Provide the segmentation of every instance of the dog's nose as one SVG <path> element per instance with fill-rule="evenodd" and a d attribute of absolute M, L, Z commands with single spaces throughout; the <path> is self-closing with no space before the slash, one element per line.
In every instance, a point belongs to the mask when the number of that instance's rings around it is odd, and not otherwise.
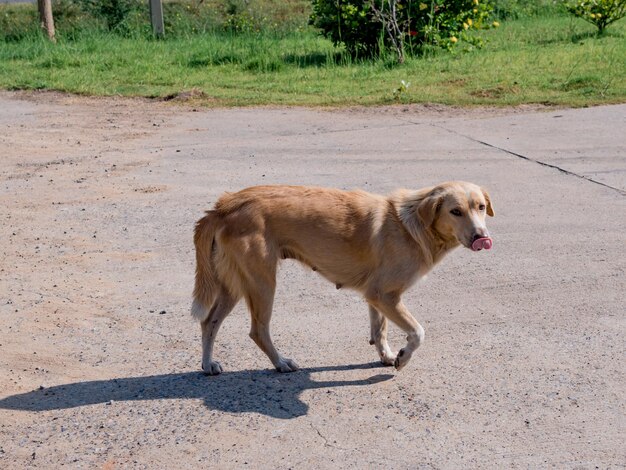
<path fill-rule="evenodd" d="M 472 243 L 478 239 L 483 238 L 488 238 L 489 236 L 489 234 L 487 230 L 483 230 L 485 231 L 477 232 L 473 235 L 472 242 Z"/>

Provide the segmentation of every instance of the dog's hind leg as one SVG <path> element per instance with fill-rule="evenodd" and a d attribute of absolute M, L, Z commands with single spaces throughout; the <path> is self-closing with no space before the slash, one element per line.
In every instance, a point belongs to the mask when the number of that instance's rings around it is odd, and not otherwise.
<path fill-rule="evenodd" d="M 276 282 L 276 274 L 279 255 L 279 250 L 269 244 L 267 239 L 259 233 L 263 230 L 259 227 L 254 234 L 231 241 L 229 251 L 234 257 L 240 277 L 239 284 L 251 315 L 251 323 L 250 336 L 258 346 L 268 357 L 276 369 L 281 372 L 289 372 L 297 370 L 298 366 L 295 362 L 280 355 L 274 346 L 270 334 L 270 326 Z"/>
<path fill-rule="evenodd" d="M 206 319 L 201 322 L 202 338 L 202 368 L 205 373 L 209 375 L 215 375 L 220 374 L 223 370 L 220 364 L 212 359 L 213 350 L 215 338 L 220 327 L 223 321 L 233 309 L 239 300 L 222 287 Z"/>
<path fill-rule="evenodd" d="M 377 351 L 380 357 L 381 361 L 384 365 L 393 365 L 396 358 L 396 354 L 392 353 L 387 341 L 387 319 L 372 306 L 369 306 L 369 311 L 371 327 L 371 335 L 370 344 L 375 345 Z"/>
<path fill-rule="evenodd" d="M 251 236 L 239 241 L 239 249 L 233 252 L 239 253 L 237 260 L 239 270 L 242 275 L 241 284 L 244 297 L 251 315 L 251 323 L 250 336 L 258 346 L 268 357 L 276 369 L 280 372 L 288 372 L 295 371 L 299 368 L 295 362 L 280 355 L 273 344 L 270 334 L 270 326 L 276 282 L 276 275 L 279 251 L 272 247 L 263 236 Z"/>
<path fill-rule="evenodd" d="M 407 345 L 400 350 L 394 362 L 394 366 L 399 370 L 403 368 L 408 362 L 412 354 L 420 345 L 423 341 L 424 337 L 424 329 L 411 314 L 401 301 L 398 293 L 388 293 L 381 295 L 371 295 L 366 297 L 369 303 L 374 306 L 377 310 L 407 333 Z"/>
<path fill-rule="evenodd" d="M 248 291 L 246 298 L 251 315 L 251 323 L 250 336 L 259 347 L 268 357 L 276 369 L 280 372 L 290 372 L 298 370 L 298 366 L 293 360 L 285 358 L 280 355 L 273 344 L 270 333 L 270 323 L 272 310 L 275 285 L 267 285 L 263 288 L 260 284 L 256 284 L 254 291 Z"/>

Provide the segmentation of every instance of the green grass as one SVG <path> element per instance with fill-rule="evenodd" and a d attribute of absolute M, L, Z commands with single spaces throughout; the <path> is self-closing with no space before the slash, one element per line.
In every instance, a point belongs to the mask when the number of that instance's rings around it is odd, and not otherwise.
<path fill-rule="evenodd" d="M 523 17 L 503 22 L 500 28 L 483 32 L 485 48 L 464 52 L 461 44 L 453 54 L 441 51 L 409 60 L 400 67 L 390 58 L 355 62 L 307 27 L 293 32 L 235 32 L 216 31 L 157 41 L 146 37 L 126 38 L 102 31 L 77 35 L 71 40 L 61 36 L 57 44 L 50 44 L 36 33 L 0 43 L 0 89 L 48 89 L 80 94 L 137 96 L 163 98 L 188 90 L 195 90 L 199 100 L 209 105 L 226 106 L 264 105 L 268 104 L 328 106 L 389 104 L 394 103 L 440 103 L 452 105 L 515 105 L 531 103 L 577 106 L 626 102 L 626 20 L 615 23 L 604 36 L 596 37 L 592 26 L 557 12 L 547 16 Z M 412 83 L 407 89 L 395 94 L 402 80 Z"/>

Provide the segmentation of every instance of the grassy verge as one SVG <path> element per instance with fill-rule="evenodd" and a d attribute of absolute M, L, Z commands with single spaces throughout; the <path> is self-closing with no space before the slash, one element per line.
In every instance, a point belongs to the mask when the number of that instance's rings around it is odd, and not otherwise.
<path fill-rule="evenodd" d="M 336 105 L 408 103 L 440 103 L 454 105 L 512 105 L 538 103 L 574 106 L 626 102 L 626 20 L 619 21 L 604 36 L 596 37 L 592 26 L 555 12 L 547 16 L 519 18 L 503 22 L 500 28 L 483 32 L 487 45 L 482 49 L 463 52 L 462 44 L 454 54 L 442 52 L 408 60 L 402 67 L 384 58 L 373 61 L 355 62 L 306 27 L 292 32 L 245 31 L 241 32 L 214 31 L 157 41 L 146 37 L 127 38 L 102 31 L 82 33 L 71 39 L 61 37 L 57 45 L 49 44 L 37 34 L 30 34 L 17 40 L 0 42 L 0 89 L 49 89 L 81 94 L 165 97 L 187 90 L 197 90 L 208 105 Z M 400 86 L 402 80 L 411 83 L 406 90 Z"/>

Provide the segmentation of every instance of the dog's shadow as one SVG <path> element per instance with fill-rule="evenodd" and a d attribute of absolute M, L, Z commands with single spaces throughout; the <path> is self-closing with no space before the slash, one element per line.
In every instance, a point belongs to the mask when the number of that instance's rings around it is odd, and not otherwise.
<path fill-rule="evenodd" d="M 223 373 L 215 377 L 209 377 L 200 372 L 192 372 L 80 382 L 38 389 L 27 393 L 12 395 L 0 400 L 0 409 L 36 411 L 48 411 L 120 401 L 174 399 L 203 399 L 207 408 L 233 413 L 254 412 L 282 419 L 288 419 L 306 415 L 309 407 L 298 398 L 303 391 L 312 389 L 347 386 L 366 386 L 392 379 L 392 374 L 377 374 L 366 379 L 348 380 L 313 381 L 311 373 L 333 371 L 339 372 L 360 369 L 373 369 L 382 367 L 379 362 L 353 365 L 306 368 L 294 373 L 282 374 L 273 371 L 249 370 Z"/>

